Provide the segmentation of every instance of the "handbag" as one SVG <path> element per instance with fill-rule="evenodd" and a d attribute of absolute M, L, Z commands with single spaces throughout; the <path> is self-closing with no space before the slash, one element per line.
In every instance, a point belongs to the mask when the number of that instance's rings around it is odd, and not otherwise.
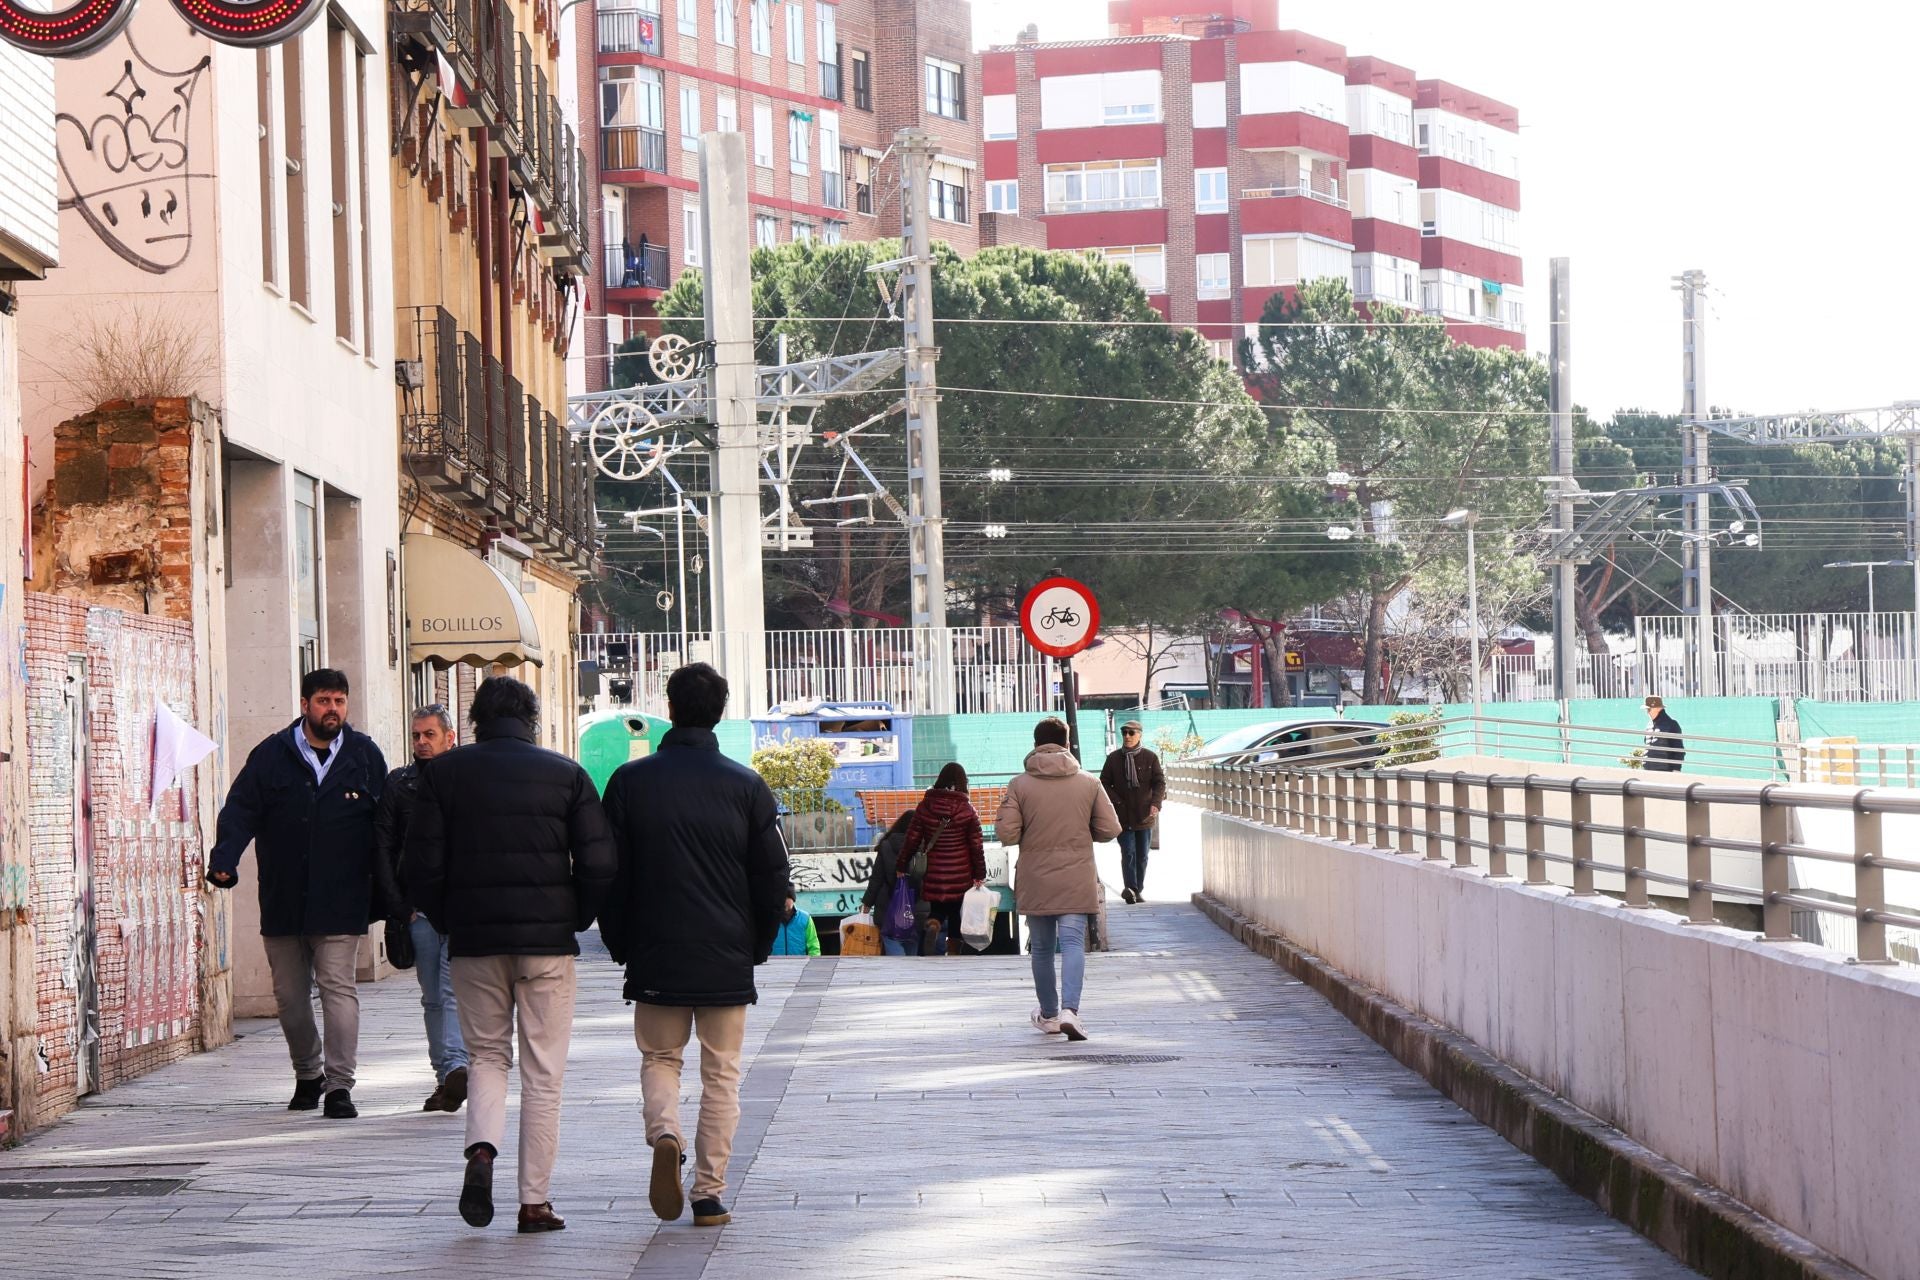
<path fill-rule="evenodd" d="M 840 926 L 840 954 L 844 956 L 879 956 L 883 954 L 880 931 L 869 914 L 862 913 L 842 920 Z"/>
<path fill-rule="evenodd" d="M 386 954 L 389 962 L 397 969 L 410 969 L 415 966 L 417 959 L 415 946 L 413 941 L 410 922 L 396 917 L 385 922 L 384 935 Z"/>
<path fill-rule="evenodd" d="M 905 875 L 916 882 L 923 880 L 926 872 L 930 851 L 936 844 L 952 821 L 952 814 L 943 819 L 931 836 L 925 840 L 909 859 Z"/>

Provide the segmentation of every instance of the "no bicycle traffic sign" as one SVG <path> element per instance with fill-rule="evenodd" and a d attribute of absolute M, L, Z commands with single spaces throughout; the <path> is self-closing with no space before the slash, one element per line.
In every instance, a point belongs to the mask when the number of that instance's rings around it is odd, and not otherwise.
<path fill-rule="evenodd" d="M 1053 577 L 1034 585 L 1023 601 L 1020 617 L 1023 632 L 1030 645 L 1041 653 L 1057 658 L 1066 659 L 1090 646 L 1098 632 L 1099 609 L 1092 591 L 1082 583 L 1066 577 Z"/>

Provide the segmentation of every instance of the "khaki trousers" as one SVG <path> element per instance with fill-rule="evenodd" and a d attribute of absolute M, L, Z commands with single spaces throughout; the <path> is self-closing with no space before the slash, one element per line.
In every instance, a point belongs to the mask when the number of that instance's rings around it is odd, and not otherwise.
<path fill-rule="evenodd" d="M 324 1077 L 324 1091 L 351 1090 L 355 1083 L 359 1021 L 356 971 L 360 935 L 310 935 L 302 936 L 265 936 L 262 940 L 270 968 L 279 1020 L 297 1078 L 307 1080 Z M 324 1044 L 314 1016 L 313 990 L 317 982 L 325 1029 Z"/>
<path fill-rule="evenodd" d="M 700 1047 L 701 1096 L 696 1138 L 692 1198 L 722 1198 L 727 1169 L 739 1116 L 740 1055 L 746 1020 L 746 1006 L 690 1008 L 635 1004 L 635 1039 L 643 1057 L 641 1077 L 646 1135 L 649 1146 L 671 1134 L 685 1147 L 678 1105 L 685 1048 L 691 1032 L 697 1031 Z"/>
<path fill-rule="evenodd" d="M 551 1173 L 556 1159 L 561 1099 L 575 1000 L 575 957 L 547 955 L 504 955 L 476 957 L 453 956 L 450 965 L 459 1021 L 469 1055 L 466 1148 L 485 1142 L 498 1154 L 504 1131 L 508 1072 L 512 1059 L 516 1013 L 518 1022 L 520 1066 L 519 1198 L 522 1205 L 548 1203 Z"/>

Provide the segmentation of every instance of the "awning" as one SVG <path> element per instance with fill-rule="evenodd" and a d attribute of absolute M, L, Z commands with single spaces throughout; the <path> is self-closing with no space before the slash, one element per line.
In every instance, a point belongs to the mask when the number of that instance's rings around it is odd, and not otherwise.
<path fill-rule="evenodd" d="M 413 534 L 402 536 L 409 662 L 442 666 L 543 664 L 536 622 L 516 585 L 481 557 L 451 541 L 428 535 Z"/>

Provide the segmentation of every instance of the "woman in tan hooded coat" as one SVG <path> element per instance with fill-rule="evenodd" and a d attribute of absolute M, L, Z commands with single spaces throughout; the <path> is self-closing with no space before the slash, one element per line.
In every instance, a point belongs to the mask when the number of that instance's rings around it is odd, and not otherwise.
<path fill-rule="evenodd" d="M 1017 909 L 1028 923 L 1037 1006 L 1029 1019 L 1036 1028 L 1048 1034 L 1063 1032 L 1074 1041 L 1088 1038 L 1078 1015 L 1084 976 L 1087 917 L 1099 909 L 1100 889 L 1093 851 L 1094 842 L 1115 840 L 1122 826 L 1098 777 L 1083 770 L 1067 748 L 1068 726 L 1051 716 L 1035 726 L 1035 750 L 1026 757 L 1024 773 L 1009 783 L 996 819 L 996 835 L 1004 846 L 1019 848 L 1014 889 Z M 1060 973 L 1056 984 L 1054 955 L 1060 955 Z"/>

